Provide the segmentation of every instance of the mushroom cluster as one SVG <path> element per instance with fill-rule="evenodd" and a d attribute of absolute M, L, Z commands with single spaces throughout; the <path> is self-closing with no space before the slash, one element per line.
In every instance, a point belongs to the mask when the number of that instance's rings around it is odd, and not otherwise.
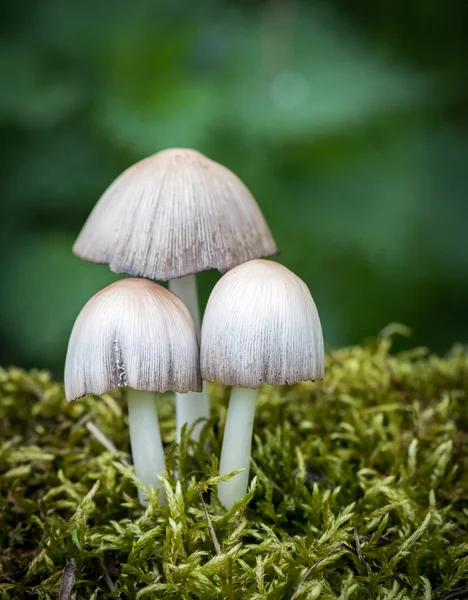
<path fill-rule="evenodd" d="M 296 276 L 278 263 L 259 259 L 277 254 L 276 245 L 259 207 L 248 189 L 231 171 L 192 149 L 167 149 L 141 161 L 124 171 L 110 186 L 96 204 L 75 243 L 73 252 L 83 259 L 108 265 L 112 271 L 133 276 L 112 284 L 89 300 L 76 320 L 69 343 L 65 369 L 65 387 L 68 401 L 90 394 L 100 394 L 118 387 L 127 387 L 131 444 L 136 474 L 147 487 L 160 488 L 160 502 L 164 501 L 158 475 L 165 471 L 164 454 L 159 428 L 155 392 L 176 392 L 176 441 L 180 441 L 182 427 L 187 423 L 198 440 L 202 421 L 210 416 L 208 391 L 202 380 L 215 380 L 233 387 L 228 412 L 220 464 L 221 473 L 244 469 L 218 489 L 221 501 L 229 508 L 247 490 L 256 389 L 263 384 L 287 384 L 323 377 L 323 341 L 319 318 L 308 287 Z M 212 291 L 201 328 L 195 275 L 210 268 L 226 273 Z M 151 280 L 168 281 L 169 291 Z"/>

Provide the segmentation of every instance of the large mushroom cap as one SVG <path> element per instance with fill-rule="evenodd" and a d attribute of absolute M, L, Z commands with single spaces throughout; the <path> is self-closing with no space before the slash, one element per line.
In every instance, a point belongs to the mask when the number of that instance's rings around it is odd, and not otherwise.
<path fill-rule="evenodd" d="M 277 248 L 259 207 L 248 189 L 231 171 L 194 150 L 184 149 L 167 149 L 135 164 L 120 175 L 102 196 L 91 213 L 74 246 L 74 251 L 79 257 L 92 262 L 109 264 L 113 271 L 162 281 L 192 274 L 212 268 L 224 271 L 251 259 L 276 254 Z"/>
<path fill-rule="evenodd" d="M 305 283 L 287 268 L 275 262 L 263 260 L 252 260 L 233 269 L 223 276 L 213 290 L 208 302 L 202 326 L 201 347 L 201 366 L 203 379 L 216 380 L 224 384 L 255 389 L 263 384 L 281 385 L 322 378 L 324 373 L 324 360 L 323 337 L 318 313 L 311 295 Z"/>
<path fill-rule="evenodd" d="M 67 399 L 72 400 L 88 394 L 100 395 L 117 387 L 126 386 L 139 390 L 164 392 L 169 390 L 183 393 L 201 390 L 199 362 L 199 347 L 192 319 L 186 307 L 175 295 L 155 283 L 142 279 L 125 279 L 109 285 L 90 299 L 77 318 L 70 338 L 65 365 L 65 388 Z"/>

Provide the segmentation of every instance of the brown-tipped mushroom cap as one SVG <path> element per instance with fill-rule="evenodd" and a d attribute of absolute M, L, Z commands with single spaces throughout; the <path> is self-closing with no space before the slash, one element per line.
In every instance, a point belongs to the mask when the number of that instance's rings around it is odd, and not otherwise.
<path fill-rule="evenodd" d="M 74 246 L 74 251 L 79 257 L 92 262 L 109 264 L 112 271 L 164 281 L 188 275 L 212 268 L 224 271 L 253 258 L 273 255 L 278 251 L 260 209 L 248 189 L 231 171 L 194 150 L 184 149 L 167 149 L 137 163 L 122 173 L 105 192 L 91 213 Z"/>
<path fill-rule="evenodd" d="M 292 384 L 300 381 L 322 379 L 324 372 L 324 360 L 323 337 L 319 318 L 313 299 L 305 283 L 287 268 L 275 262 L 263 260 L 253 260 L 234 268 L 222 277 L 213 290 L 208 302 L 202 326 L 201 345 L 201 367 L 203 380 L 216 380 L 224 384 L 255 389 L 263 384 Z"/>
<path fill-rule="evenodd" d="M 137 390 L 186 392 L 201 390 L 199 362 L 199 348 L 192 319 L 185 305 L 174 294 L 153 282 L 142 279 L 124 279 L 110 285 L 91 298 L 82 310 L 75 322 L 68 346 L 65 369 L 65 388 L 67 399 L 72 400 L 88 394 L 100 395 L 117 387 L 127 386 Z"/>

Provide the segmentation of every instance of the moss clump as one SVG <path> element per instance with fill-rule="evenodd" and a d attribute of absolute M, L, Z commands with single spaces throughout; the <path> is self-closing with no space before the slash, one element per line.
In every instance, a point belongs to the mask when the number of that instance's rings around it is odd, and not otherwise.
<path fill-rule="evenodd" d="M 0 371 L 0 421 L 2 440 L 0 452 L 0 598 L 57 598 L 65 572 L 73 598 L 243 599 L 354 599 L 359 600 L 454 599 L 468 597 L 468 360 L 464 349 L 456 348 L 444 359 L 427 355 L 422 349 L 391 356 L 387 338 L 363 346 L 336 351 L 327 357 L 327 377 L 323 382 L 282 389 L 267 388 L 260 394 L 253 449 L 253 480 L 249 495 L 227 514 L 218 504 L 215 491 L 217 463 L 226 409 L 224 390 L 214 387 L 214 420 L 205 426 L 201 443 L 190 448 L 186 435 L 180 447 L 173 445 L 174 415 L 170 399 L 161 399 L 161 421 L 168 448 L 168 507 L 159 507 L 154 497 L 145 511 L 138 505 L 132 469 L 123 465 L 120 457 L 105 450 L 86 428 L 90 418 L 120 450 L 128 452 L 129 444 L 123 398 L 118 393 L 67 405 L 61 387 L 42 372 Z M 64 585 L 62 597 L 70 597 Z"/>

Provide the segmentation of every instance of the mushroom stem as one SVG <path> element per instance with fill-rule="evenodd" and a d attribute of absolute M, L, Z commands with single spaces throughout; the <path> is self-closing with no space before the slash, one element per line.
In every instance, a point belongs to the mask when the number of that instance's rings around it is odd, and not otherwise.
<path fill-rule="evenodd" d="M 196 276 L 194 275 L 190 275 L 183 277 L 169 280 L 169 289 L 180 298 L 188 309 L 192 317 L 194 324 L 196 333 L 199 338 L 200 334 L 200 315 L 198 303 Z"/>
<path fill-rule="evenodd" d="M 185 423 L 191 425 L 200 418 L 208 419 L 210 415 L 210 405 L 207 387 L 204 385 L 202 392 L 190 392 L 186 394 L 182 394 L 176 393 L 176 440 L 179 444 L 181 437 L 181 431 Z M 197 289 L 196 278 L 194 274 L 176 279 L 169 280 L 169 289 L 181 299 L 188 309 L 194 322 L 195 328 L 198 338 L 200 337 L 200 316 L 198 304 Z M 202 427 L 202 423 L 200 423 L 193 429 L 192 438 L 197 441 Z"/>
<path fill-rule="evenodd" d="M 158 475 L 165 472 L 165 456 L 160 431 L 154 392 L 139 391 L 129 388 L 127 392 L 130 436 L 133 461 L 137 477 L 149 488 L 159 489 L 159 504 L 166 504 L 166 498 L 164 489 Z M 139 498 L 142 505 L 147 505 L 147 500 L 144 493 L 139 489 Z"/>
<path fill-rule="evenodd" d="M 186 424 L 191 425 L 201 418 L 208 419 L 210 415 L 210 409 L 207 386 L 203 381 L 203 388 L 202 392 L 189 392 L 185 394 L 176 393 L 176 441 L 180 444 L 182 428 Z M 198 441 L 204 423 L 199 421 L 194 428 L 191 436 L 193 440 Z"/>
<path fill-rule="evenodd" d="M 226 508 L 230 509 L 234 503 L 246 494 L 248 486 L 251 454 L 252 436 L 257 394 L 257 390 L 244 388 L 233 387 L 228 408 L 221 454 L 219 471 L 221 476 L 241 468 L 245 470 L 225 482 L 221 483 L 218 487 L 219 499 Z"/>

